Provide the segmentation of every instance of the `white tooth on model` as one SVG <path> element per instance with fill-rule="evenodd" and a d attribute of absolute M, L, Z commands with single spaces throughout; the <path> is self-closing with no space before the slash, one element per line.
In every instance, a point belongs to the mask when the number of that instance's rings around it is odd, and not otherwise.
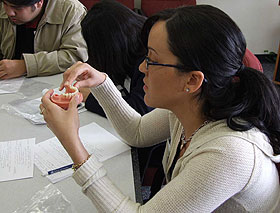
<path fill-rule="evenodd" d="M 76 87 L 70 86 L 70 89 L 75 91 L 72 93 L 67 93 L 61 94 L 67 98 L 71 98 L 73 96 L 77 93 L 78 93 L 78 89 Z"/>

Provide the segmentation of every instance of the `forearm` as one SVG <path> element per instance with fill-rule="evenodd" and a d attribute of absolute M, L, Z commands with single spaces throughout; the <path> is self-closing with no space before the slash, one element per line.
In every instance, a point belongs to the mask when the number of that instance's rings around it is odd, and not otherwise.
<path fill-rule="evenodd" d="M 33 54 L 23 54 L 23 57 L 26 65 L 27 73 L 27 77 L 40 76 L 46 76 L 56 74 L 63 72 L 77 61 L 82 60 L 82 61 L 87 59 L 87 53 L 83 51 L 83 56 L 79 58 L 79 54 L 77 54 L 75 50 L 54 50 L 56 51 L 48 52 L 43 51 Z M 86 49 L 83 50 L 86 51 Z"/>
<path fill-rule="evenodd" d="M 27 77 L 42 76 L 46 76 L 60 73 L 63 71 L 62 70 L 59 66 L 57 58 L 57 52 L 55 51 L 49 53 L 45 52 L 42 52 L 44 51 L 32 54 L 23 54 L 23 58 L 25 62 L 26 66 L 27 73 Z"/>
<path fill-rule="evenodd" d="M 60 131 L 53 130 L 57 137 L 68 154 L 71 158 L 73 162 L 74 165 L 78 165 L 84 162 L 88 159 L 89 155 L 89 154 L 82 143 L 80 139 L 78 134 L 75 134 L 75 131 L 72 130 L 69 134 L 65 134 L 60 128 Z"/>
<path fill-rule="evenodd" d="M 106 174 L 106 170 L 104 169 L 102 164 L 93 155 L 87 162 L 82 165 L 80 169 L 77 170 L 73 175 L 73 177 L 77 183 L 82 187 L 82 190 L 86 195 L 91 200 L 98 210 L 100 212 L 110 212 L 119 211 L 123 208 L 127 208 L 127 202 L 129 201 L 128 197 L 124 196 L 120 190 L 110 181 Z M 132 207 L 136 208 L 141 204 L 137 204 L 134 202 L 132 202 Z M 134 211 L 128 211 L 131 212 L 136 212 Z"/>
<path fill-rule="evenodd" d="M 106 114 L 108 119 L 111 121 L 114 127 L 121 137 L 129 143 L 130 145 L 138 147 L 149 146 L 158 143 L 165 140 L 170 137 L 169 132 L 168 111 L 159 109 L 153 111 L 143 116 L 136 112 L 122 97 L 120 93 L 108 76 L 104 83 L 103 83 L 97 87 L 91 89 L 91 91 L 102 107 Z M 157 125 L 157 129 L 153 128 Z"/>
<path fill-rule="evenodd" d="M 144 94 L 141 94 L 141 92 L 133 91 L 135 92 L 132 92 L 126 96 L 123 97 L 126 102 L 134 109 L 140 114 L 143 115 L 153 110 L 154 109 L 150 107 L 145 104 L 144 99 Z"/>
<path fill-rule="evenodd" d="M 107 178 L 106 172 L 101 163 L 94 157 L 90 158 L 80 169 L 76 171 L 73 177 L 80 186 L 82 186 L 83 191 L 101 212 L 194 212 L 212 212 L 228 199 L 244 188 L 250 179 L 254 161 L 251 144 L 245 144 L 243 151 L 236 150 L 232 153 L 218 148 L 214 145 L 204 149 L 198 154 L 187 158 L 180 169 L 180 173 L 175 177 L 148 202 L 144 205 L 140 206 L 140 204 L 132 201 L 122 194 L 118 188 Z M 245 158 L 248 165 L 241 161 Z M 224 139 L 219 143 L 223 144 Z M 231 141 L 228 141 L 226 148 Z M 242 170 L 242 175 L 239 174 Z M 206 197 L 211 199 L 204 199 Z M 243 154 L 249 154 L 249 156 Z"/>
<path fill-rule="evenodd" d="M 67 151 L 72 160 L 74 165 L 80 165 L 88 159 L 89 155 L 89 154 L 85 148 L 79 140 L 79 141 L 78 145 L 74 145 L 78 143 L 73 143 L 72 142 L 73 146 L 67 147 L 66 151 Z"/>
<path fill-rule="evenodd" d="M 139 96 L 136 94 L 133 94 L 123 97 L 126 102 L 134 109 L 139 113 L 142 115 L 143 115 L 151 111 L 154 108 L 149 107 L 144 103 L 143 98 L 140 93 Z M 106 115 L 104 111 L 98 102 L 92 94 L 90 94 L 87 98 L 85 102 L 85 105 L 86 109 L 103 117 L 106 117 Z"/>

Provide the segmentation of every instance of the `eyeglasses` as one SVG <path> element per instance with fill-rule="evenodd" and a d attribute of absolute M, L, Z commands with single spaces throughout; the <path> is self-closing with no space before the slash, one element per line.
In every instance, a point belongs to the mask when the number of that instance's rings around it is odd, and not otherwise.
<path fill-rule="evenodd" d="M 173 67 L 179 69 L 187 69 L 183 66 L 168 64 L 163 64 L 155 62 L 151 62 L 149 57 L 146 56 L 145 58 L 146 66 L 147 71 L 150 65 L 158 66 Z M 208 81 L 205 77 L 203 81 L 206 83 L 208 82 Z M 190 71 L 193 69 L 189 69 Z"/>
<path fill-rule="evenodd" d="M 150 58 L 148 57 L 145 58 L 146 66 L 147 71 L 150 65 L 155 66 L 160 66 L 171 67 L 179 69 L 183 69 L 185 67 L 176 65 L 168 64 L 163 64 L 155 62 L 151 62 Z"/>

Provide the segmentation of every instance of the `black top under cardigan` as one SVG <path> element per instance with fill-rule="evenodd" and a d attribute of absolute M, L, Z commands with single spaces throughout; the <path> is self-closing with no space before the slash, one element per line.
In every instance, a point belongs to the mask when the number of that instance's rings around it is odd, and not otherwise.
<path fill-rule="evenodd" d="M 125 91 L 120 91 L 122 94 L 122 96 L 127 103 L 139 113 L 143 115 L 151 111 L 153 108 L 147 106 L 144 102 L 144 93 L 145 95 L 143 88 L 144 84 L 143 82 L 144 74 L 140 72 L 137 65 L 135 69 L 131 72 L 129 77 L 131 78 L 130 87 L 130 91 L 127 91 L 124 87 L 124 85 L 121 85 Z M 86 100 L 85 105 L 86 109 L 92 112 L 100 115 L 104 117 L 106 117 L 106 116 L 102 108 L 97 101 L 94 96 L 90 93 Z"/>

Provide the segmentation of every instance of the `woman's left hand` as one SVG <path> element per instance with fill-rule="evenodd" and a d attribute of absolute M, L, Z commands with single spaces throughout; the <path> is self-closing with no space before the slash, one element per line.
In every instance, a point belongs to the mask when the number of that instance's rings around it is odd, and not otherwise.
<path fill-rule="evenodd" d="M 60 107 L 52 102 L 50 98 L 54 91 L 50 89 L 41 99 L 42 103 L 40 106 L 41 113 L 43 114 L 44 118 L 47 123 L 47 125 L 51 130 L 57 137 L 64 147 L 74 162 L 74 163 L 81 162 L 89 156 L 87 152 L 80 141 L 78 132 L 79 128 L 79 120 L 77 106 L 79 102 L 79 98 L 77 94 L 71 99 L 68 110 L 65 110 Z"/>

